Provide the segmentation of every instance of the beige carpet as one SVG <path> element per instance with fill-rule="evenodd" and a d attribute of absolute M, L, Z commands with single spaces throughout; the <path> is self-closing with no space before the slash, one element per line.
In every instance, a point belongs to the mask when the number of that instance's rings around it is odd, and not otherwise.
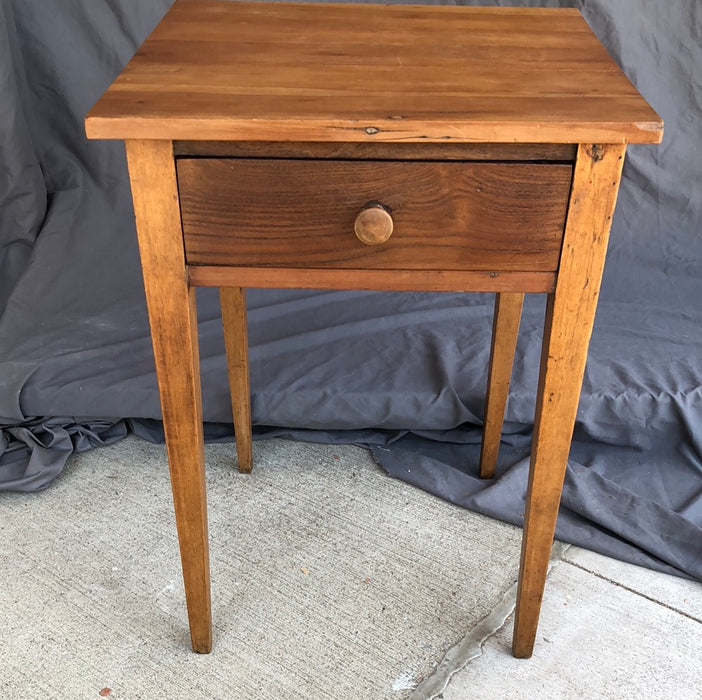
<path fill-rule="evenodd" d="M 185 609 L 164 448 L 131 438 L 116 445 L 73 458 L 64 476 L 49 491 L 34 495 L 0 494 L 0 522 L 3 546 L 0 555 L 0 698 L 51 698 L 183 698 L 335 698 L 405 698 L 420 681 L 434 671 L 444 652 L 495 607 L 516 578 L 521 532 L 450 505 L 384 475 L 365 452 L 357 448 L 306 445 L 277 439 L 254 444 L 254 474 L 245 477 L 232 470 L 231 445 L 207 446 L 215 650 L 206 657 L 189 651 Z"/>

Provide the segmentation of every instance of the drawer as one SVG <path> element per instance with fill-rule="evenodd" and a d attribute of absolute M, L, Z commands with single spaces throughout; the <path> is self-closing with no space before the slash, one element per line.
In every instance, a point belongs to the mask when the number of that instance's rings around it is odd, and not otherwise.
<path fill-rule="evenodd" d="M 557 270 L 572 176 L 572 165 L 548 163 L 270 159 L 262 158 L 177 158 L 177 169 L 186 257 L 188 265 L 257 267 L 404 270 L 553 271 Z M 376 245 L 365 244 L 355 235 L 354 225 L 359 212 L 371 202 L 382 203 L 392 218 L 393 230 L 387 241 Z"/>

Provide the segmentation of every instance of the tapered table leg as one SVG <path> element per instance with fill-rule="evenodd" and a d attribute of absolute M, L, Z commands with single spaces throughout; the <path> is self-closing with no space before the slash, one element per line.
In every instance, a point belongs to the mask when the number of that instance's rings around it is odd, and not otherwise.
<path fill-rule="evenodd" d="M 220 297 L 230 389 L 239 472 L 250 473 L 252 469 L 252 446 L 249 371 L 248 359 L 247 315 L 245 289 L 224 286 L 220 291 Z"/>
<path fill-rule="evenodd" d="M 495 300 L 489 372 L 487 385 L 485 417 L 480 458 L 480 478 L 490 478 L 494 475 L 497 459 L 516 346 L 524 297 L 524 293 L 497 293 Z"/>
<path fill-rule="evenodd" d="M 604 263 L 610 226 L 615 204 L 626 145 L 582 145 L 578 147 L 569 210 L 555 290 L 548 299 L 536 408 L 535 425 L 529 475 L 512 653 L 517 657 L 527 658 L 532 654 L 568 455 L 570 447 Z"/>
<path fill-rule="evenodd" d="M 168 141 L 126 141 L 127 154 L 140 252 L 162 411 L 185 588 L 193 651 L 208 653 L 211 648 L 211 612 L 207 520 L 197 327 L 194 289 L 188 286 L 184 255 L 172 143 Z"/>

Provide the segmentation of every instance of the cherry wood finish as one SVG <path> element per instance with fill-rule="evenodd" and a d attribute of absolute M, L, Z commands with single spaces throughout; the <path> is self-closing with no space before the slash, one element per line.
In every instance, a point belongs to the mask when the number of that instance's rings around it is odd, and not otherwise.
<path fill-rule="evenodd" d="M 248 473 L 252 472 L 252 450 L 250 392 L 248 361 L 248 344 L 246 294 L 244 288 L 220 286 L 220 298 L 230 390 L 239 472 Z"/>
<path fill-rule="evenodd" d="M 354 222 L 354 232 L 357 238 L 363 243 L 367 245 L 379 245 L 386 242 L 392 234 L 394 229 L 394 222 L 388 207 L 381 203 L 372 202 L 365 205 L 357 215 Z"/>
<path fill-rule="evenodd" d="M 246 267 L 360 268 L 392 270 L 553 271 L 557 269 L 572 172 L 571 165 L 471 162 L 428 162 L 345 160 L 294 160 L 185 158 L 177 161 L 186 256 L 189 265 L 230 265 Z M 354 234 L 354 222 L 362 208 L 371 202 L 381 202 L 391 213 L 395 231 L 387 241 L 377 246 L 364 245 Z"/>
<path fill-rule="evenodd" d="M 505 144 L 446 141 L 438 142 L 387 142 L 375 140 L 364 143 L 358 142 L 326 142 L 270 141 L 262 142 L 240 141 L 174 141 L 174 152 L 176 156 L 194 156 L 260 158 L 401 160 L 423 161 L 428 160 L 453 161 L 537 161 L 573 163 L 577 149 L 575 144 L 551 144 L 545 143 L 525 144 L 515 143 Z"/>
<path fill-rule="evenodd" d="M 513 643 L 514 656 L 529 657 L 532 653 L 541 602 L 567 461 L 604 265 L 611 222 L 614 210 L 626 147 L 622 145 L 581 145 L 578 151 L 568 220 L 565 233 L 560 267 L 555 290 L 548 298 L 529 477 Z"/>
<path fill-rule="evenodd" d="M 195 291 L 187 282 L 172 145 L 169 141 L 141 141 L 126 141 L 126 149 L 155 362 L 160 396 L 184 579 L 192 645 L 196 652 L 207 653 L 211 650 L 211 615 L 208 538 L 199 360 Z"/>
<path fill-rule="evenodd" d="M 189 140 L 313 141 L 332 142 L 375 141 L 424 141 L 498 143 L 589 143 L 659 142 L 661 121 L 624 76 L 575 9 L 444 7 L 178 1 L 88 116 L 85 127 L 90 138 L 163 138 Z"/>
<path fill-rule="evenodd" d="M 494 470 L 524 292 L 547 292 L 548 299 L 526 507 L 513 651 L 519 658 L 532 654 L 552 541 L 626 143 L 659 143 L 663 124 L 614 63 L 575 10 L 228 2 L 178 0 L 85 120 L 88 137 L 125 139 L 167 444 L 193 649 L 207 653 L 212 644 L 202 425 L 194 286 L 219 286 L 240 470 L 252 469 L 245 294 L 246 286 L 497 292 L 481 470 L 487 478 Z M 392 236 L 378 245 L 363 245 L 354 234 L 355 217 L 370 200 L 385 203 L 394 222 Z"/>
<path fill-rule="evenodd" d="M 239 267 L 190 265 L 188 269 L 189 283 L 194 286 L 213 287 L 232 286 L 312 289 L 343 289 L 405 291 L 417 291 L 498 292 L 519 291 L 536 293 L 553 291 L 555 284 L 556 272 L 475 271 L 437 270 L 383 270 L 346 269 Z"/>
<path fill-rule="evenodd" d="M 485 415 L 479 466 L 481 478 L 492 478 L 496 467 L 502 428 L 509 390 L 512 369 L 524 297 L 524 293 L 498 293 L 495 300 L 490 360 L 487 385 Z"/>

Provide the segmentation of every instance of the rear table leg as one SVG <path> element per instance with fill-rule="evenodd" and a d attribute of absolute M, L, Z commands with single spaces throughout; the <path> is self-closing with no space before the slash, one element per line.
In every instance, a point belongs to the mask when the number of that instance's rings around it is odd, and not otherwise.
<path fill-rule="evenodd" d="M 228 370 L 239 472 L 250 473 L 252 469 L 252 448 L 248 354 L 247 317 L 245 289 L 237 287 L 221 287 L 220 297 Z"/>
<path fill-rule="evenodd" d="M 523 293 L 510 293 L 496 293 L 493 322 L 493 328 L 484 425 L 480 459 L 480 478 L 491 478 L 495 471 L 513 364 L 524 297 Z"/>

